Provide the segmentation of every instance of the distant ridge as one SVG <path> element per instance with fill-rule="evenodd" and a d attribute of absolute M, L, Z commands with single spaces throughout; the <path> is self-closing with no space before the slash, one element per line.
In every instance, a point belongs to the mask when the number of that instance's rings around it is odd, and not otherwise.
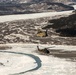
<path fill-rule="evenodd" d="M 63 3 L 72 2 L 76 2 L 76 0 L 0 0 L 0 3 L 4 3 L 3 2 L 7 3 L 11 2 L 12 3 L 23 3 L 36 2 L 59 2 Z"/>

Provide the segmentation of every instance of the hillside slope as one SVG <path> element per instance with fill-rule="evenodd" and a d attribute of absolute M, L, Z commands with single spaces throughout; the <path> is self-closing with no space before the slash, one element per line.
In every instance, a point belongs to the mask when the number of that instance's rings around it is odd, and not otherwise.
<path fill-rule="evenodd" d="M 74 8 L 70 6 L 62 4 L 63 3 L 55 3 L 47 2 L 44 2 L 40 3 L 25 3 L 19 4 L 5 3 L 7 4 L 3 3 L 0 3 L 0 15 L 4 15 L 17 14 L 24 14 L 35 13 L 46 12 L 50 11 L 49 12 L 55 11 L 53 12 L 57 11 L 61 11 L 74 10 Z"/>
<path fill-rule="evenodd" d="M 38 30 L 36 29 L 40 28 L 44 28 L 42 27 L 48 28 L 46 27 L 48 24 L 48 20 L 52 19 L 53 18 L 57 18 L 60 16 L 55 16 L 58 14 L 54 12 L 55 13 L 53 17 L 51 13 L 50 16 L 51 14 L 51 18 L 37 18 L 33 19 L 21 20 L 9 22 L 0 23 L 0 31 L 1 29 L 0 34 L 0 44 L 5 43 L 36 43 L 37 44 L 38 43 L 43 44 L 47 44 L 48 43 L 54 45 L 76 45 L 76 37 L 71 36 L 73 37 L 67 36 L 69 37 L 59 36 L 59 33 L 56 33 L 55 30 L 57 30 L 59 26 L 56 22 L 56 26 L 54 29 L 53 26 L 55 26 L 54 24 L 51 28 L 51 24 L 50 27 L 48 29 L 48 33 L 47 31 L 48 36 L 46 37 L 37 37 L 37 34 Z M 59 23 L 62 23 L 60 19 Z M 45 31 L 45 29 L 41 30 L 44 31 Z M 63 25 L 64 27 L 66 26 L 64 25 Z M 67 19 L 66 21 L 68 22 Z M 69 25 L 68 26 L 69 28 Z M 72 28 L 72 25 L 71 26 Z"/>
<path fill-rule="evenodd" d="M 60 33 L 60 35 L 65 36 L 72 36 L 70 37 L 76 36 L 76 14 L 73 14 L 68 17 L 63 17 L 59 19 L 50 20 L 49 22 L 54 24 L 50 25 L 49 25 L 44 28 L 51 28 L 55 29 L 57 33 Z"/>

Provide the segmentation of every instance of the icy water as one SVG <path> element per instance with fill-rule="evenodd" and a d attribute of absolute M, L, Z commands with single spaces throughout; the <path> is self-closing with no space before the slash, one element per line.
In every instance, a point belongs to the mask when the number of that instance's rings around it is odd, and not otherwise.
<path fill-rule="evenodd" d="M 11 49 L 4 50 L 0 50 L 0 75 L 12 75 L 10 74 L 15 75 L 76 75 L 76 54 L 75 50 L 76 52 L 76 47 L 74 46 L 56 46 L 50 47 L 50 53 L 49 55 L 45 55 L 37 52 L 37 48 L 35 47 L 38 45 L 26 45 L 24 46 L 13 46 L 13 48 Z M 42 46 L 39 48 L 47 47 L 46 45 Z"/>

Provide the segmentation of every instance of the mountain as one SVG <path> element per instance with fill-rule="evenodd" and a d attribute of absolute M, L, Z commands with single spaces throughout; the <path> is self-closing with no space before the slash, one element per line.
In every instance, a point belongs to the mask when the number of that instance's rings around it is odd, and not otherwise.
<path fill-rule="evenodd" d="M 0 0 L 0 3 L 28 3 L 32 1 L 33 0 Z"/>
<path fill-rule="evenodd" d="M 59 2 L 63 3 L 72 2 L 76 2 L 76 0 L 0 0 L 0 3 L 4 2 L 7 3 L 11 2 L 14 3 L 23 3 L 36 2 Z"/>
<path fill-rule="evenodd" d="M 24 14 L 35 13 L 48 12 L 52 12 L 61 11 L 74 10 L 74 8 L 70 6 L 60 3 L 56 3 L 46 2 L 43 2 L 39 3 L 24 3 L 18 4 L 8 3 L 4 4 L 6 3 L 1 3 L 0 6 L 0 15 L 5 15 L 18 14 Z"/>
<path fill-rule="evenodd" d="M 48 12 L 57 11 L 64 11 L 71 10 L 75 9 L 71 6 L 65 5 L 64 3 L 70 2 L 74 2 L 74 0 L 0 0 L 0 15 L 7 15 L 16 14 L 20 14 L 33 13 L 47 12 L 50 11 Z"/>

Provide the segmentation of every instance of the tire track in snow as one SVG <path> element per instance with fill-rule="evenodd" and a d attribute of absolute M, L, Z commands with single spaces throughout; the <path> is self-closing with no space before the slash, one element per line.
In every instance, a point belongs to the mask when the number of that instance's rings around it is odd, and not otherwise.
<path fill-rule="evenodd" d="M 42 66 L 41 61 L 39 57 L 31 54 L 29 54 L 18 52 L 6 51 L 0 51 L 0 52 L 5 53 L 11 53 L 16 54 L 25 55 L 26 57 L 26 55 L 30 57 L 35 60 L 35 61 L 37 65 L 35 68 L 25 71 L 17 73 L 11 74 L 8 75 L 17 75 L 24 74 L 24 73 L 37 70 Z"/>

